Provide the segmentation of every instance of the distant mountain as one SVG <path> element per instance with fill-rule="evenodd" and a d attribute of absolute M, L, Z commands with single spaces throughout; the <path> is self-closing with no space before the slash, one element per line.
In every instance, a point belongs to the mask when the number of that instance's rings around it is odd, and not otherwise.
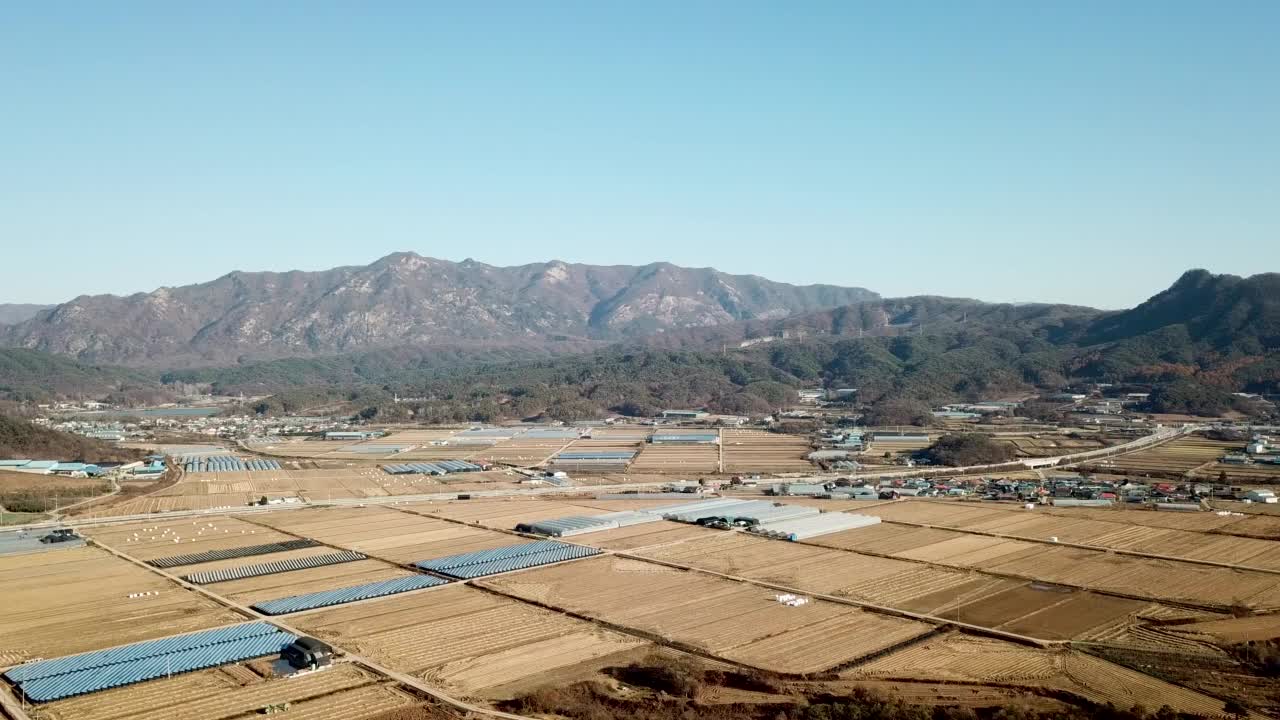
<path fill-rule="evenodd" d="M 8 304 L 0 303 L 0 325 L 20 323 L 36 316 L 41 311 L 55 306 L 49 305 L 27 304 Z"/>
<path fill-rule="evenodd" d="M 1232 275 L 1214 275 L 1203 269 L 1187 271 L 1171 287 L 1132 309 L 1102 316 L 1089 326 L 1080 342 L 1087 345 L 1125 340 L 1174 327 L 1185 328 L 1187 340 L 1217 351 L 1258 353 L 1267 348 L 1280 347 L 1280 273 L 1264 273 L 1244 278 Z"/>
<path fill-rule="evenodd" d="M 396 345 L 438 345 L 505 346 L 513 343 L 611 341 L 665 330 L 771 318 L 876 299 L 870 290 L 823 285 L 795 286 L 759 278 L 657 263 L 644 266 L 599 266 L 553 262 L 498 268 L 470 260 L 456 263 L 399 252 L 364 267 L 345 267 L 319 272 L 234 272 L 210 282 L 127 296 L 84 296 L 46 310 L 19 324 L 0 326 L 0 345 L 68 355 L 87 362 L 159 367 L 230 365 L 250 360 L 331 355 Z"/>

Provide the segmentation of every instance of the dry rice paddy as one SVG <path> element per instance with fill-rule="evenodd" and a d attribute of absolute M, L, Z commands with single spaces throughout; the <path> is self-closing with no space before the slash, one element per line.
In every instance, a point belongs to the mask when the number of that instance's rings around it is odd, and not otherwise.
<path fill-rule="evenodd" d="M 834 667 L 930 631 L 930 625 L 867 612 L 855 607 L 819 601 L 793 608 L 777 602 L 776 591 L 625 558 L 604 557 L 488 579 L 479 584 L 525 599 L 665 638 L 747 665 L 785 673 L 811 673 Z"/>
<path fill-rule="evenodd" d="M 523 686 L 539 684 L 539 678 L 561 669 L 599 661 L 646 646 L 642 640 L 601 629 L 594 625 L 457 584 L 430 592 L 393 597 L 373 603 L 306 615 L 297 622 L 306 631 L 400 671 L 420 678 L 437 687 L 469 696 L 502 697 Z"/>
<path fill-rule="evenodd" d="M 65 550 L 0 557 L 0 586 L 3 590 L 4 613 L 0 616 L 0 663 L 9 664 L 37 658 L 49 658 L 218 626 L 244 620 L 241 616 L 154 573 L 91 546 Z"/>

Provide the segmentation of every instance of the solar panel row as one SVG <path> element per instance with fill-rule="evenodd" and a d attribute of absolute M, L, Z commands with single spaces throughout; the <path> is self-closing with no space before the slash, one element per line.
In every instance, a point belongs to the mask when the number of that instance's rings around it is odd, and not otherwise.
<path fill-rule="evenodd" d="M 260 612 L 270 615 L 277 615 L 330 606 L 401 593 L 419 589 L 447 584 L 447 581 L 434 577 L 419 575 L 293 596 L 256 603 L 252 607 Z"/>
<path fill-rule="evenodd" d="M 264 622 L 254 622 L 183 635 L 136 643 L 115 648 L 20 665 L 7 671 L 4 676 L 12 682 L 18 682 L 59 675 L 136 660 L 145 657 L 158 656 L 200 647 L 215 645 L 278 632 L 276 627 Z"/>
<path fill-rule="evenodd" d="M 183 577 L 186 581 L 196 584 L 208 584 L 261 576 L 362 560 L 366 559 L 365 555 L 356 552 L 345 551 L 336 553 L 247 566 L 243 566 L 216 571 L 194 573 Z"/>
<path fill-rule="evenodd" d="M 317 541 L 310 539 L 300 539 L 273 543 L 218 550 L 153 559 L 147 563 L 158 568 L 168 568 L 214 561 L 268 554 L 311 547 L 321 545 Z"/>
<path fill-rule="evenodd" d="M 534 553 L 563 546 L 565 544 L 554 541 L 544 540 L 498 547 L 486 550 L 460 554 L 414 563 L 417 567 L 428 570 L 445 570 L 462 566 L 476 564 Z"/>
<path fill-rule="evenodd" d="M 500 573 L 507 572 L 596 555 L 602 553 L 599 549 L 591 547 L 567 545 L 561 547 L 531 554 L 507 558 L 484 563 L 461 566 L 436 572 L 461 580 L 470 579 Z"/>
<path fill-rule="evenodd" d="M 144 657 L 107 666 L 87 669 L 55 676 L 35 679 L 20 684 L 20 689 L 29 701 L 44 702 L 98 691 L 257 657 L 278 653 L 298 638 L 294 635 L 278 631 L 267 635 L 262 635 L 155 656 Z"/>

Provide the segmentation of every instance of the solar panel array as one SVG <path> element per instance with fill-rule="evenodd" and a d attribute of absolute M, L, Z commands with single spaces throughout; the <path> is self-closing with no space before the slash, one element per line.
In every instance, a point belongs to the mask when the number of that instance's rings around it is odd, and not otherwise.
<path fill-rule="evenodd" d="M 183 576 L 183 579 L 194 584 L 209 584 L 306 569 L 367 559 L 365 555 L 349 551 L 338 552 L 338 553 L 300 558 L 261 564 L 235 567 L 221 570 L 195 573 Z"/>
<path fill-rule="evenodd" d="M 318 541 L 310 539 L 299 539 L 258 545 L 209 551 L 198 553 L 172 556 L 150 560 L 148 564 L 158 568 L 169 568 L 201 563 L 267 554 L 292 550 L 302 549 L 320 545 Z"/>
<path fill-rule="evenodd" d="M 246 460 L 233 456 L 185 456 L 182 461 L 183 470 L 190 473 L 212 472 L 263 471 L 280 470 L 281 466 L 278 461 L 265 459 L 252 459 Z"/>
<path fill-rule="evenodd" d="M 591 556 L 602 553 L 599 549 L 585 546 L 565 545 L 559 548 L 536 553 L 478 564 L 465 566 L 438 572 L 462 580 L 475 578 Z"/>
<path fill-rule="evenodd" d="M 444 557 L 415 563 L 419 568 L 457 579 L 467 579 L 599 554 L 600 549 L 572 545 L 548 540 L 543 540 Z"/>
<path fill-rule="evenodd" d="M 36 702 L 44 702 L 120 686 L 279 652 L 298 638 L 266 623 L 257 622 L 132 644 L 111 649 L 18 666 L 5 673 L 6 679 L 17 684 L 27 699 Z"/>
<path fill-rule="evenodd" d="M 442 475 L 457 472 L 471 472 L 483 470 L 481 466 L 469 462 L 458 460 L 441 460 L 428 463 L 408 463 L 388 465 L 383 466 L 383 470 L 389 474 L 419 474 Z"/>
<path fill-rule="evenodd" d="M 447 580 L 421 575 L 407 577 L 287 597 L 256 603 L 252 607 L 260 612 L 269 615 L 278 615 L 317 608 L 326 607 L 406 592 L 419 589 L 447 584 Z"/>

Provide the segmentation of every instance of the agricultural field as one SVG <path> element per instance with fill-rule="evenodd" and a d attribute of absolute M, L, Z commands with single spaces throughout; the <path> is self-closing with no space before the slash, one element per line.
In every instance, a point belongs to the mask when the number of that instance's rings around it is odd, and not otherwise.
<path fill-rule="evenodd" d="M 988 533 L 1034 541 L 1069 543 L 1177 559 L 1221 563 L 1247 569 L 1280 570 L 1280 542 L 1253 538 L 1216 535 L 1201 532 L 1097 519 L 1060 513 L 1046 513 L 996 506 L 969 506 L 952 503 L 923 501 L 899 503 L 878 508 L 877 513 L 884 521 L 910 523 L 950 528 L 966 532 Z M 1185 523 L 1191 525 L 1205 523 L 1192 513 L 1163 521 L 1169 524 Z M 1136 511 L 1111 511 L 1116 518 L 1140 513 Z M 1010 542 L 1000 544 L 1011 552 L 1020 547 Z M 979 543 L 978 537 L 972 537 L 964 542 Z M 995 545 L 995 538 L 985 538 L 985 542 Z M 963 558 L 966 567 L 975 558 Z M 1213 514 L 1215 520 L 1231 520 Z M 1150 511 L 1143 514 L 1155 516 L 1161 513 Z M 929 556 L 912 559 L 934 559 Z"/>
<path fill-rule="evenodd" d="M 1125 646 L 1134 642 L 1123 635 L 1130 628 L 1144 625 L 1166 611 L 1168 606 L 1141 599 L 1119 598 L 970 570 L 839 551 L 801 543 L 783 543 L 744 535 L 707 530 L 709 538 L 640 549 L 637 554 L 646 557 L 810 592 L 833 595 L 881 606 L 885 606 L 1048 640 L 1080 638 L 1106 628 L 1114 637 L 1112 643 Z M 881 525 L 814 539 L 818 541 L 835 538 L 831 546 L 887 554 L 909 554 L 912 549 L 928 546 L 949 532 Z M 1199 612 L 1189 618 L 1208 619 L 1222 616 Z M 1143 639 L 1143 647 L 1150 646 L 1156 638 Z M 854 535 L 865 532 L 864 540 L 855 540 Z"/>
<path fill-rule="evenodd" d="M 750 666 L 782 673 L 812 673 L 835 667 L 931 631 L 932 625 L 869 612 L 850 606 L 818 601 L 792 608 L 776 601 L 777 591 L 634 560 L 607 556 L 492 578 L 476 583 L 520 598 L 662 637 Z"/>
<path fill-rule="evenodd" d="M 715 444 L 645 444 L 631 466 L 632 471 L 644 473 L 672 473 L 711 474 L 719 471 L 721 447 Z"/>
<path fill-rule="evenodd" d="M 518 523 L 545 520 L 577 515 L 598 515 L 612 510 L 577 503 L 572 499 L 523 499 L 509 498 L 484 501 L 464 501 L 410 505 L 413 511 L 480 526 L 502 530 L 512 530 Z M 612 504 L 619 501 L 592 501 L 597 505 Z M 667 500 L 664 504 L 670 505 L 673 501 Z"/>
<path fill-rule="evenodd" d="M 409 706 L 418 702 L 414 697 L 371 673 L 351 664 L 342 663 L 321 672 L 294 678 L 265 678 L 244 665 L 216 668 L 58 701 L 41 706 L 39 716 L 46 720 L 168 720 L 172 718 L 199 718 L 203 720 L 238 720 L 259 715 L 263 707 L 288 703 L 287 717 L 308 720 L 345 720 L 369 717 L 379 713 Z"/>
<path fill-rule="evenodd" d="M 699 527 L 667 521 L 660 521 L 623 527 L 569 538 L 577 543 L 610 550 L 633 551 L 665 545 L 705 539 L 708 533 L 716 532 Z"/>
<path fill-rule="evenodd" d="M 811 449 L 806 438 L 798 435 L 787 435 L 757 430 L 728 429 L 720 431 L 724 457 L 724 473 L 812 473 L 816 467 L 805 458 Z"/>
<path fill-rule="evenodd" d="M 898 532 L 884 525 L 847 531 L 813 539 L 811 543 L 873 553 L 877 542 L 898 543 L 900 547 L 887 555 L 1002 576 L 1124 595 L 1159 602 L 1183 603 L 1211 609 L 1226 609 L 1239 604 L 1260 610 L 1280 608 L 1280 574 L 1202 565 L 1176 561 L 1114 554 L 1100 549 L 1088 549 L 971 534 L 935 528 L 911 528 Z M 929 504 L 946 511 L 946 503 L 908 502 L 876 510 L 886 520 L 901 521 L 904 515 L 915 518 L 934 510 L 918 511 Z M 1113 532 L 1146 531 L 1158 533 L 1171 531 L 1152 528 L 1114 526 Z M 930 541 L 922 545 L 915 545 L 917 531 Z M 1245 539 L 1222 536 L 1218 540 L 1232 542 Z M 967 524 L 970 530 L 979 519 L 971 517 Z"/>
<path fill-rule="evenodd" d="M 568 448 L 575 443 L 575 439 L 517 436 L 511 439 L 498 443 L 491 447 L 475 452 L 469 459 L 474 462 L 496 463 L 521 467 L 532 467 L 544 464 L 557 453 Z"/>
<path fill-rule="evenodd" d="M 194 592 L 188 591 L 156 574 L 94 547 L 81 548 L 0 557 L 0 586 L 3 590 L 4 613 L 0 615 L 0 664 L 6 665 L 33 659 L 55 657 L 234 623 L 245 618 Z"/>
<path fill-rule="evenodd" d="M 1213 717 L 1221 714 L 1222 701 L 1088 655 L 1067 649 L 1041 649 L 1017 645 L 998 640 L 952 633 L 935 637 L 846 671 L 842 676 L 850 678 L 943 681 L 959 683 L 994 684 L 1064 692 L 1089 702 L 1127 708 L 1138 704 L 1149 709 L 1167 705 L 1177 711 Z"/>
<path fill-rule="evenodd" d="M 255 520 L 289 533 L 314 539 L 341 548 L 358 552 L 395 563 L 406 564 L 448 555 L 487 549 L 511 544 L 514 540 L 511 536 L 476 527 L 470 527 L 386 507 L 371 506 L 362 508 L 320 508 L 268 514 Z"/>
<path fill-rule="evenodd" d="M 292 536 L 237 518 L 226 516 L 207 516 L 194 519 L 189 518 L 164 521 L 147 521 L 88 528 L 80 531 L 86 536 L 144 561 L 159 558 L 273 543 L 296 539 Z"/>
<path fill-rule="evenodd" d="M 1106 472 L 1136 474 L 1150 473 L 1165 476 L 1179 476 L 1213 462 L 1228 452 L 1242 450 L 1242 443 L 1223 442 L 1192 435 L 1153 447 L 1100 461 L 1092 465 Z"/>
<path fill-rule="evenodd" d="M 1014 449 L 1018 457 L 1048 457 L 1103 448 L 1115 444 L 1096 437 L 1086 438 L 1076 438 L 1055 433 L 995 438 L 998 442 L 1008 445 Z"/>
<path fill-rule="evenodd" d="M 1228 482 L 1233 483 L 1268 485 L 1280 482 L 1280 465 L 1272 464 L 1258 464 L 1246 465 L 1226 463 L 1217 463 L 1197 470 L 1196 475 L 1207 479 L 1216 480 L 1225 474 Z"/>
<path fill-rule="evenodd" d="M 458 584 L 427 592 L 398 596 L 359 606 L 332 609 L 299 617 L 297 623 L 304 631 L 369 658 L 384 666 L 420 678 L 432 685 L 463 696 L 490 699 L 509 697 L 558 680 L 570 681 L 584 677 L 597 668 L 644 652 L 651 646 L 645 641 L 599 628 L 592 624 Z"/>

